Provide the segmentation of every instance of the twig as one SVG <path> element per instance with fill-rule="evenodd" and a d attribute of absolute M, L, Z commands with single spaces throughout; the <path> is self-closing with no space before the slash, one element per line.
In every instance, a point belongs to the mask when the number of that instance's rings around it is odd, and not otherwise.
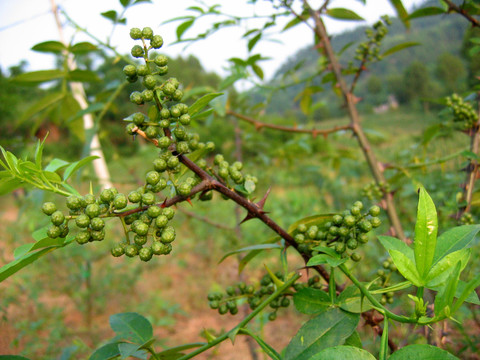
<path fill-rule="evenodd" d="M 444 0 L 444 1 L 448 6 L 449 7 L 448 12 L 455 12 L 464 17 L 475 27 L 480 27 L 480 22 L 475 18 L 462 8 L 456 5 L 456 4 L 449 0 Z"/>
<path fill-rule="evenodd" d="M 255 129 L 259 131 L 263 128 L 267 128 L 276 130 L 281 131 L 295 133 L 303 133 L 312 134 L 313 138 L 319 135 L 327 136 L 329 134 L 337 132 L 344 130 L 350 130 L 353 128 L 350 124 L 342 126 L 337 126 L 333 128 L 329 129 L 319 130 L 321 129 L 303 129 L 294 127 L 290 127 L 265 123 L 259 121 L 247 116 L 237 113 L 231 110 L 227 110 L 227 114 L 254 125 Z"/>

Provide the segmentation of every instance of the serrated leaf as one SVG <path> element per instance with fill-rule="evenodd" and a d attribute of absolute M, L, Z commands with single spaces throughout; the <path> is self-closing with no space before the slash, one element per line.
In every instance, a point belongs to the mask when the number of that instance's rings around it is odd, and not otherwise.
<path fill-rule="evenodd" d="M 446 351 L 437 347 L 431 345 L 423 344 L 415 344 L 406 346 L 396 351 L 389 356 L 388 360 L 407 360 L 414 359 L 421 360 L 425 359 L 444 360 L 459 360 L 458 358 Z"/>
<path fill-rule="evenodd" d="M 361 313 L 369 310 L 373 308 L 373 306 L 369 300 L 362 295 L 361 291 L 357 287 L 352 285 L 346 288 L 337 298 L 336 304 L 340 306 L 344 310 L 354 313 Z M 371 294 L 379 301 L 380 301 L 382 294 Z"/>
<path fill-rule="evenodd" d="M 30 118 L 34 115 L 46 109 L 52 105 L 62 100 L 65 96 L 65 92 L 57 92 L 47 95 L 44 97 L 37 101 L 26 110 L 21 116 L 19 120 L 19 124 L 21 124 L 26 120 Z"/>
<path fill-rule="evenodd" d="M 70 163 L 64 160 L 56 158 L 55 158 L 50 161 L 50 162 L 45 168 L 44 170 L 47 171 L 54 172 L 59 170 L 69 165 Z"/>
<path fill-rule="evenodd" d="M 139 358 L 137 359 L 147 360 L 148 353 L 144 350 L 138 350 L 138 344 L 124 343 L 118 343 L 118 348 L 120 352 L 121 359 L 126 359 L 130 357 Z"/>
<path fill-rule="evenodd" d="M 189 115 L 192 116 L 196 114 L 207 105 L 212 100 L 224 94 L 222 93 L 212 93 L 203 96 L 199 99 L 193 104 L 189 107 Z"/>
<path fill-rule="evenodd" d="M 295 307 L 299 312 L 305 314 L 310 315 L 315 314 L 319 314 L 327 310 L 332 305 L 330 297 L 326 292 L 319 289 L 309 288 L 311 287 L 307 287 L 301 289 L 294 294 L 293 299 Z"/>
<path fill-rule="evenodd" d="M 348 9 L 342 8 L 329 8 L 331 9 L 327 9 L 326 14 L 330 17 L 340 20 L 360 21 L 364 21 L 364 19 L 353 11 Z"/>
<path fill-rule="evenodd" d="M 396 250 L 402 253 L 413 263 L 415 261 L 413 249 L 412 249 L 402 241 L 396 238 L 388 236 L 378 236 L 378 238 L 383 247 L 388 251 L 392 250 Z"/>
<path fill-rule="evenodd" d="M 42 167 L 42 161 L 44 144 L 47 137 L 45 137 L 42 141 L 38 140 L 37 145 L 35 151 L 35 164 L 38 169 L 41 169 Z"/>
<path fill-rule="evenodd" d="M 422 281 L 414 262 L 411 261 L 407 256 L 400 252 L 392 249 L 393 250 L 389 250 L 390 256 L 391 254 L 392 259 L 398 270 L 404 277 L 418 287 L 424 286 L 424 282 Z"/>
<path fill-rule="evenodd" d="M 119 343 L 120 342 L 116 342 L 114 343 L 110 343 L 103 346 L 97 349 L 89 358 L 89 360 L 108 360 L 113 359 L 120 355 L 120 352 L 118 347 Z"/>
<path fill-rule="evenodd" d="M 48 171 L 43 171 L 42 174 L 42 176 L 46 178 L 49 182 L 55 183 L 59 183 L 58 184 L 62 182 L 62 180 L 61 178 L 57 173 Z"/>
<path fill-rule="evenodd" d="M 88 70 L 84 70 L 76 69 L 75 70 L 68 72 L 67 78 L 71 81 L 82 82 L 96 82 L 100 81 L 100 79 L 96 73 L 92 71 Z"/>
<path fill-rule="evenodd" d="M 415 42 L 405 42 L 398 44 L 391 47 L 380 55 L 383 57 L 385 57 L 393 54 L 397 52 L 407 48 L 421 45 L 421 43 Z"/>
<path fill-rule="evenodd" d="M 193 17 L 190 17 L 189 20 L 186 21 L 182 23 L 178 26 L 176 30 L 177 40 L 181 40 L 182 36 L 185 32 L 187 30 L 192 26 L 195 20 Z"/>
<path fill-rule="evenodd" d="M 475 289 L 480 286 L 480 275 L 477 275 L 466 284 L 462 292 L 455 303 L 454 307 L 453 305 L 452 313 L 455 313 L 466 300 Z"/>
<path fill-rule="evenodd" d="M 233 255 L 248 251 L 260 251 L 272 249 L 283 249 L 284 247 L 278 244 L 256 244 L 258 245 L 254 245 L 246 247 L 229 252 L 223 256 L 219 262 L 219 264 L 221 263 L 227 258 Z"/>
<path fill-rule="evenodd" d="M 409 20 L 422 17 L 433 16 L 442 14 L 446 14 L 445 13 L 444 9 L 436 7 L 423 7 L 425 8 L 420 8 L 411 13 L 408 17 Z"/>
<path fill-rule="evenodd" d="M 376 359 L 372 354 L 367 351 L 355 346 L 341 345 L 343 346 L 336 346 L 325 349 L 316 354 L 308 360 L 374 360 Z"/>
<path fill-rule="evenodd" d="M 110 11 L 102 12 L 100 15 L 112 21 L 113 22 L 115 22 L 117 18 L 117 12 L 114 10 L 108 10 Z"/>
<path fill-rule="evenodd" d="M 115 314 L 110 316 L 110 325 L 113 331 L 121 338 L 140 345 L 151 339 L 153 336 L 153 329 L 151 323 L 144 317 L 137 313 L 130 312 L 124 313 Z"/>
<path fill-rule="evenodd" d="M 363 347 L 361 339 L 359 334 L 358 331 L 354 331 L 350 337 L 346 339 L 344 345 L 347 346 L 351 346 L 356 347 L 362 349 Z"/>
<path fill-rule="evenodd" d="M 82 167 L 86 165 L 94 160 L 100 158 L 97 156 L 88 156 L 88 157 L 72 163 L 66 168 L 63 176 L 63 180 L 66 181 L 72 175 Z"/>
<path fill-rule="evenodd" d="M 42 70 L 24 73 L 16 76 L 17 77 L 12 78 L 13 83 L 14 82 L 28 84 L 28 83 L 35 84 L 54 80 L 62 78 L 65 76 L 65 72 L 62 70 L 54 69 L 52 70 Z"/>
<path fill-rule="evenodd" d="M 358 325 L 359 318 L 358 314 L 352 314 L 344 311 L 338 308 L 331 308 L 305 323 L 300 329 L 285 349 L 285 360 L 302 360 L 309 359 L 322 350 L 343 342 L 351 335 Z"/>
<path fill-rule="evenodd" d="M 59 54 L 63 52 L 62 51 L 66 50 L 66 48 L 64 44 L 58 41 L 44 41 L 46 42 L 39 43 L 35 45 L 31 48 L 31 50 L 39 52 L 43 52 Z"/>
<path fill-rule="evenodd" d="M 85 54 L 89 52 L 96 51 L 98 50 L 98 47 L 93 44 L 89 42 L 80 42 L 70 47 L 69 50 L 72 53 L 77 55 L 80 54 Z"/>
<path fill-rule="evenodd" d="M 433 201 L 426 191 L 425 188 L 421 187 L 419 197 L 417 212 L 417 218 L 415 228 L 414 248 L 415 262 L 418 273 L 423 282 L 426 277 L 432 265 L 437 241 L 438 222 L 436 209 Z"/>
<path fill-rule="evenodd" d="M 425 280 L 428 287 L 432 287 L 437 286 L 445 282 L 453 268 L 458 261 L 462 262 L 461 263 L 461 271 L 465 268 L 469 260 L 470 256 L 470 249 L 463 249 L 449 254 L 444 257 L 433 266 L 427 275 Z"/>

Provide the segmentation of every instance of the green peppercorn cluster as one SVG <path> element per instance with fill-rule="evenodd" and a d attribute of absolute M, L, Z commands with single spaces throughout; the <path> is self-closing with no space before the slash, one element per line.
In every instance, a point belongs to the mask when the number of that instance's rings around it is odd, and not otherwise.
<path fill-rule="evenodd" d="M 75 235 L 76 243 L 83 244 L 94 241 L 102 241 L 105 237 L 105 218 L 113 216 L 115 211 L 123 209 L 127 206 L 127 199 L 125 195 L 120 193 L 114 188 L 102 190 L 98 198 L 92 194 L 88 194 L 84 196 L 69 196 L 66 200 L 66 205 L 69 210 L 67 215 L 60 211 L 54 203 L 50 202 L 43 203 L 42 211 L 49 216 L 52 224 L 47 231 L 47 235 L 51 238 L 66 237 L 69 232 L 69 226 L 72 222 L 79 231 Z"/>
<path fill-rule="evenodd" d="M 398 272 L 398 270 L 396 266 L 393 262 L 391 258 L 387 258 L 389 259 L 384 260 L 382 264 L 382 268 L 377 270 L 377 274 L 378 278 L 377 280 L 377 284 L 382 287 L 387 287 L 391 285 L 390 282 L 392 275 Z M 380 301 L 382 305 L 389 303 L 393 303 L 394 292 L 389 292 L 382 294 L 382 297 Z"/>
<path fill-rule="evenodd" d="M 383 16 L 380 20 L 373 24 L 372 28 L 368 28 L 364 31 L 368 39 L 368 40 L 359 44 L 358 48 L 355 50 L 356 54 L 354 58 L 365 63 L 379 61 L 383 58 L 380 54 L 380 49 L 381 43 L 384 38 L 388 32 L 388 28 L 391 24 L 391 21 L 388 16 Z"/>
<path fill-rule="evenodd" d="M 379 200 L 383 198 L 384 194 L 388 193 L 391 191 L 390 186 L 388 183 L 381 182 L 377 184 L 376 182 L 371 182 L 363 187 L 362 192 L 361 190 L 362 197 L 364 197 L 370 200 L 370 201 L 375 200 Z"/>
<path fill-rule="evenodd" d="M 464 101 L 462 97 L 457 94 L 453 94 L 452 96 L 446 98 L 446 104 L 450 109 L 453 115 L 453 121 L 461 126 L 461 130 L 468 131 L 476 126 L 479 120 L 478 115 L 470 103 Z"/>
<path fill-rule="evenodd" d="M 381 221 L 378 216 L 380 213 L 380 208 L 375 205 L 369 208 L 367 212 L 363 211 L 364 204 L 360 201 L 356 201 L 349 209 L 340 214 L 333 215 L 332 220 L 320 226 L 314 225 L 308 227 L 304 224 L 300 224 L 295 231 L 293 235 L 295 241 L 298 245 L 298 250 L 308 255 L 317 255 L 316 250 L 311 250 L 317 246 L 327 246 L 333 248 L 339 254 L 343 256 L 349 256 L 352 260 L 357 262 L 361 260 L 361 255 L 355 251 L 360 245 L 368 242 L 368 237 L 367 233 L 381 225 Z"/>
<path fill-rule="evenodd" d="M 459 220 L 459 225 L 472 225 L 476 223 L 476 222 L 472 214 L 468 212 L 464 212 L 466 213 L 463 213 Z"/>
<path fill-rule="evenodd" d="M 225 160 L 223 154 L 217 154 L 214 158 L 214 164 L 216 168 L 218 176 L 226 183 L 232 185 L 241 185 L 246 186 L 246 182 L 250 182 L 255 185 L 257 184 L 258 180 L 256 177 L 249 175 L 244 175 L 241 171 L 243 168 L 243 163 L 238 161 L 231 164 Z"/>

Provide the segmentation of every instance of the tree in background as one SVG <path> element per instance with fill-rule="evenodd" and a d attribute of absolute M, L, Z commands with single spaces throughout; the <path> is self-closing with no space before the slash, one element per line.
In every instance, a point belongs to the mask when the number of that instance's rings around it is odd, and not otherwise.
<path fill-rule="evenodd" d="M 436 63 L 435 76 L 442 82 L 443 88 L 443 94 L 461 91 L 464 87 L 462 83 L 465 77 L 466 72 L 464 64 L 460 58 L 450 53 L 444 53 L 439 56 Z"/>

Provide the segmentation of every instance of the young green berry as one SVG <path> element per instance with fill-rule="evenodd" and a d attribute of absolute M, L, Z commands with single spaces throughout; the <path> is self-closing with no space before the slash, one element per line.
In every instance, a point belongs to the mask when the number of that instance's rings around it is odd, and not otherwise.
<path fill-rule="evenodd" d="M 358 225 L 360 230 L 365 233 L 366 233 L 372 230 L 373 227 L 370 221 L 366 220 L 362 220 Z"/>
<path fill-rule="evenodd" d="M 357 235 L 357 239 L 360 243 L 364 244 L 368 243 L 369 239 L 368 240 L 368 235 L 364 233 Z"/>
<path fill-rule="evenodd" d="M 147 241 L 147 236 L 135 235 L 134 237 L 134 241 L 136 245 L 143 246 Z"/>
<path fill-rule="evenodd" d="M 358 246 L 358 241 L 354 238 L 350 238 L 347 242 L 346 244 L 348 248 L 353 250 L 357 248 Z"/>
<path fill-rule="evenodd" d="M 171 208 L 164 208 L 162 211 L 162 215 L 164 215 L 169 219 L 167 220 L 171 220 L 174 217 L 175 213 L 175 211 Z"/>
<path fill-rule="evenodd" d="M 356 262 L 359 262 L 362 258 L 363 257 L 359 254 L 355 252 L 351 254 L 351 259 Z"/>
<path fill-rule="evenodd" d="M 94 230 L 100 231 L 105 227 L 105 223 L 103 219 L 98 217 L 94 217 L 96 218 L 92 218 L 90 222 L 90 227 Z"/>
<path fill-rule="evenodd" d="M 108 204 L 113 201 L 114 197 L 115 196 L 113 191 L 110 189 L 103 189 L 100 195 L 100 199 L 102 203 Z"/>
<path fill-rule="evenodd" d="M 60 211 L 56 210 L 51 216 L 51 221 L 53 225 L 59 226 L 64 222 L 65 218 L 64 214 Z"/>
<path fill-rule="evenodd" d="M 162 66 L 158 68 L 158 74 L 161 76 L 163 76 L 167 74 L 168 72 L 168 66 L 166 65 L 167 66 Z"/>
<path fill-rule="evenodd" d="M 125 250 L 123 246 L 121 245 L 115 245 L 111 250 L 111 252 L 112 256 L 117 257 L 118 257 L 122 256 L 125 252 Z"/>
<path fill-rule="evenodd" d="M 303 244 L 305 241 L 305 236 L 302 234 L 296 234 L 294 237 L 295 242 L 298 244 Z"/>
<path fill-rule="evenodd" d="M 151 171 L 146 174 L 146 183 L 152 185 L 154 185 L 158 183 L 161 177 L 159 173 L 156 171 Z"/>
<path fill-rule="evenodd" d="M 154 49 L 158 49 L 162 47 L 163 43 L 163 38 L 159 35 L 154 35 L 150 42 L 150 44 Z"/>
<path fill-rule="evenodd" d="M 52 202 L 46 202 L 42 205 L 42 209 L 43 213 L 50 216 L 51 215 L 55 212 L 57 211 L 57 209 L 56 205 Z"/>
<path fill-rule="evenodd" d="M 142 35 L 142 31 L 138 28 L 132 28 L 130 31 L 130 37 L 134 40 L 136 40 L 141 39 Z"/>
<path fill-rule="evenodd" d="M 129 257 L 134 257 L 138 255 L 138 247 L 132 244 L 131 245 L 127 245 L 125 248 L 125 255 Z"/>
<path fill-rule="evenodd" d="M 90 217 L 85 214 L 80 214 L 75 220 L 77 227 L 81 228 L 85 228 L 89 226 L 90 222 Z"/>
<path fill-rule="evenodd" d="M 147 262 L 152 258 L 153 254 L 153 252 L 151 248 L 149 247 L 145 247 L 139 250 L 139 258 L 143 261 Z"/>
<path fill-rule="evenodd" d="M 211 151 L 215 150 L 215 144 L 212 142 L 210 141 L 205 144 L 205 148 L 207 151 Z"/>
<path fill-rule="evenodd" d="M 167 65 L 168 61 L 168 58 L 164 55 L 159 55 L 154 59 L 154 63 L 158 66 L 161 67 Z"/>
<path fill-rule="evenodd" d="M 346 251 L 346 247 L 345 243 L 341 242 L 338 242 L 335 247 L 335 251 L 340 254 L 345 252 Z"/>
<path fill-rule="evenodd" d="M 363 209 L 363 203 L 360 201 L 356 201 L 355 203 L 354 201 L 353 207 L 358 207 L 360 210 Z"/>
<path fill-rule="evenodd" d="M 144 102 L 150 102 L 154 100 L 154 94 L 152 90 L 144 90 L 141 94 Z"/>
<path fill-rule="evenodd" d="M 162 242 L 158 241 L 154 241 L 151 246 L 152 252 L 156 255 L 164 255 L 168 254 L 172 251 L 172 247 L 171 244 L 163 244 Z"/>
<path fill-rule="evenodd" d="M 137 129 L 138 129 L 137 125 L 136 125 L 133 123 L 128 123 L 126 127 L 126 131 L 128 135 L 133 135 L 135 134 Z"/>
<path fill-rule="evenodd" d="M 139 58 L 144 56 L 144 50 L 142 46 L 138 45 L 134 45 L 131 50 L 131 55 L 134 57 Z"/>
<path fill-rule="evenodd" d="M 136 74 L 139 76 L 146 76 L 150 71 L 148 66 L 144 64 L 143 64 L 136 67 Z"/>
<path fill-rule="evenodd" d="M 189 184 L 184 182 L 177 187 L 177 193 L 181 196 L 187 197 L 190 195 L 192 188 L 193 187 Z"/>
<path fill-rule="evenodd" d="M 171 156 L 167 161 L 167 165 L 168 169 L 172 169 L 176 168 L 179 164 L 179 160 L 178 157 L 174 156 Z"/>
<path fill-rule="evenodd" d="M 369 220 L 373 228 L 376 228 L 380 226 L 381 225 L 381 221 L 380 218 L 376 217 L 373 217 Z"/>
<path fill-rule="evenodd" d="M 85 244 L 89 242 L 90 238 L 90 232 L 86 230 L 82 231 L 81 231 L 76 234 L 75 239 L 78 244 Z"/>
<path fill-rule="evenodd" d="M 353 227 L 355 225 L 356 221 L 355 217 L 351 215 L 348 215 L 343 218 L 343 224 L 347 227 Z"/>
<path fill-rule="evenodd" d="M 182 90 L 178 89 L 172 94 L 172 99 L 175 101 L 181 101 L 181 98 L 182 100 L 184 94 Z"/>
<path fill-rule="evenodd" d="M 120 194 L 116 195 L 113 201 L 113 206 L 118 210 L 124 209 L 127 205 L 128 202 L 126 196 L 123 194 Z"/>
<path fill-rule="evenodd" d="M 361 208 L 356 206 L 352 206 L 350 210 L 351 214 L 354 216 L 359 216 L 361 212 Z"/>
<path fill-rule="evenodd" d="M 166 82 L 163 87 L 162 89 L 163 93 L 169 96 L 170 96 L 174 93 L 176 89 L 174 85 L 169 82 Z M 170 112 L 172 112 L 172 108 L 171 110 L 170 108 Z M 177 116 L 176 116 L 174 117 L 179 117 Z M 175 108 L 174 108 L 173 109 L 177 109 Z"/>
<path fill-rule="evenodd" d="M 66 202 L 67 207 L 71 210 L 80 210 L 78 209 L 82 208 L 82 200 L 77 196 L 74 195 L 67 197 Z"/>
<path fill-rule="evenodd" d="M 342 216 L 337 214 L 338 215 L 334 215 L 332 219 L 333 224 L 337 225 L 341 225 L 343 222 L 343 218 Z"/>
<path fill-rule="evenodd" d="M 149 192 L 148 192 L 142 195 L 142 203 L 145 205 L 151 205 L 155 203 L 155 195 L 153 193 Z"/>
<path fill-rule="evenodd" d="M 156 84 L 156 80 L 155 76 L 151 75 L 146 75 L 143 82 L 146 88 L 150 90 L 152 90 L 155 88 Z M 153 92 L 152 94 L 152 101 L 153 99 Z M 149 101 L 151 101 L 150 99 Z"/>
<path fill-rule="evenodd" d="M 142 30 L 142 37 L 145 39 L 152 39 L 153 35 L 153 30 L 149 27 L 144 27 Z"/>
<path fill-rule="evenodd" d="M 137 91 L 135 91 L 131 93 L 130 97 L 130 101 L 135 104 L 140 105 L 142 105 L 144 102 L 141 93 Z"/>
<path fill-rule="evenodd" d="M 158 140 L 158 147 L 162 149 L 164 149 L 168 148 L 171 144 L 172 141 L 171 140 L 168 136 L 163 136 L 159 139 Z M 174 167 L 177 165 L 173 166 Z"/>
<path fill-rule="evenodd" d="M 181 116 L 182 114 L 181 110 L 177 107 L 171 107 L 170 110 L 171 116 L 175 118 L 177 118 Z M 170 84 L 172 88 L 173 87 L 174 89 L 173 85 Z M 173 93 L 175 90 L 175 89 L 171 92 Z"/>
<path fill-rule="evenodd" d="M 152 218 L 156 218 L 161 215 L 162 210 L 159 206 L 155 205 L 151 205 L 147 210 L 147 215 Z"/>
<path fill-rule="evenodd" d="M 176 146 L 176 151 L 181 154 L 185 154 L 190 152 L 190 147 L 188 143 L 189 142 L 183 141 L 179 141 Z"/>
<path fill-rule="evenodd" d="M 139 222 L 133 229 L 136 234 L 142 236 L 147 235 L 149 228 L 150 227 L 146 224 L 142 222 Z"/>
<path fill-rule="evenodd" d="M 87 205 L 85 210 L 85 214 L 91 218 L 97 217 L 100 215 L 101 211 L 100 207 L 98 204 L 94 203 L 92 204 Z"/>
<path fill-rule="evenodd" d="M 105 236 L 105 230 L 101 229 L 103 230 L 94 230 L 90 232 L 90 236 L 92 241 L 100 241 L 104 240 Z"/>
<path fill-rule="evenodd" d="M 142 196 L 139 192 L 134 190 L 135 191 L 131 191 L 128 196 L 128 200 L 132 203 L 137 203 L 141 201 L 142 197 Z"/>
<path fill-rule="evenodd" d="M 163 228 L 167 225 L 169 220 L 167 216 L 163 215 L 157 215 L 155 221 L 155 226 L 158 228 Z M 157 207 L 158 208 L 160 209 L 161 208 Z"/>
<path fill-rule="evenodd" d="M 48 229 L 47 231 L 47 235 L 48 237 L 53 239 L 59 237 L 61 233 L 61 229 L 59 226 L 55 225 L 52 224 Z"/>
<path fill-rule="evenodd" d="M 170 243 L 175 240 L 176 234 L 174 228 L 171 226 L 167 226 L 162 232 L 160 241 L 163 243 Z"/>
<path fill-rule="evenodd" d="M 162 108 L 162 110 L 160 112 L 160 117 L 163 119 L 169 119 L 170 117 L 170 111 L 166 108 Z"/>
<path fill-rule="evenodd" d="M 137 68 L 133 65 L 126 65 L 123 69 L 124 74 L 129 77 L 133 77 L 137 75 Z"/>
<path fill-rule="evenodd" d="M 375 205 L 371 207 L 370 206 L 369 213 L 370 215 L 374 217 L 377 217 L 380 213 L 381 210 L 379 206 Z"/>

